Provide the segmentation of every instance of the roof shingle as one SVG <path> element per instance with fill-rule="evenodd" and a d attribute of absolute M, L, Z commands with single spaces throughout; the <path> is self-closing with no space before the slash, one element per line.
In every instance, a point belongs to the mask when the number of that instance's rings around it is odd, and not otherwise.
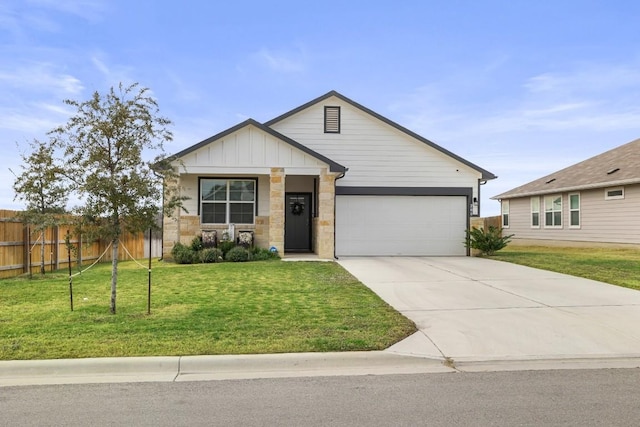
<path fill-rule="evenodd" d="M 628 143 L 548 175 L 493 197 L 491 199 L 506 199 L 562 192 L 640 183 L 640 138 Z"/>

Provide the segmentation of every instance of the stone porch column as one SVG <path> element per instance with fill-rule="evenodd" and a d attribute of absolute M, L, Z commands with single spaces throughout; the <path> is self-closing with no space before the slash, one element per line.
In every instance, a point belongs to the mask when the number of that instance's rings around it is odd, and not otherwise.
<path fill-rule="evenodd" d="M 284 256 L 285 208 L 285 173 L 284 168 L 271 168 L 270 177 L 270 203 L 269 226 L 269 247 L 276 247 L 280 256 Z"/>
<path fill-rule="evenodd" d="M 318 196 L 319 202 L 318 210 L 317 235 L 317 254 L 319 258 L 326 259 L 333 259 L 334 255 L 335 237 L 334 233 L 335 229 L 335 178 L 337 177 L 326 170 L 322 170 L 320 175 Z"/>

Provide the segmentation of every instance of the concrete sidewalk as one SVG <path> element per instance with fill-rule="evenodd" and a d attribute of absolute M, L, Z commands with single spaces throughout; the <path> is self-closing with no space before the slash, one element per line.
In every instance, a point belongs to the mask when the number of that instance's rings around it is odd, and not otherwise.
<path fill-rule="evenodd" d="M 434 358 L 445 358 L 461 369 L 470 365 L 491 369 L 511 364 L 560 364 L 571 361 L 581 364 L 611 363 L 615 360 L 640 366 L 640 292 L 585 279 L 482 258 L 464 257 L 399 258 L 340 258 L 340 264 L 392 306 L 416 323 L 420 332 L 388 349 L 391 353 Z"/>

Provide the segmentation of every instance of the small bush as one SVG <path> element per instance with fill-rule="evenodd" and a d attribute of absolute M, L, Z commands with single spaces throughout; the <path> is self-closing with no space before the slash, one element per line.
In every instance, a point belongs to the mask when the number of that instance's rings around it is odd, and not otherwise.
<path fill-rule="evenodd" d="M 270 250 L 263 248 L 254 247 L 251 251 L 252 259 L 254 261 L 260 261 L 276 259 L 280 258 L 277 252 L 271 252 Z"/>
<path fill-rule="evenodd" d="M 238 246 L 232 248 L 227 252 L 225 256 L 225 260 L 233 262 L 243 262 L 248 261 L 250 257 L 248 252 L 245 248 Z"/>
<path fill-rule="evenodd" d="M 203 245 L 203 241 L 201 236 L 196 236 L 192 241 L 190 246 L 192 251 L 194 252 L 198 252 L 202 250 L 204 246 Z"/>
<path fill-rule="evenodd" d="M 470 230 L 466 230 L 466 239 L 465 246 L 468 248 L 477 249 L 484 255 L 490 256 L 495 254 L 499 250 L 507 246 L 513 234 L 505 236 L 502 235 L 502 229 L 490 225 L 486 231 L 482 228 L 478 228 L 474 227 Z"/>
<path fill-rule="evenodd" d="M 228 241 L 223 241 L 219 242 L 218 247 L 223 253 L 225 256 L 229 251 L 229 250 L 235 247 L 236 246 L 234 242 L 232 241 L 230 241 L 226 240 Z"/>
<path fill-rule="evenodd" d="M 196 261 L 197 253 L 193 251 L 190 247 L 180 243 L 176 243 L 171 252 L 173 258 L 176 263 L 181 264 L 192 264 Z"/>
<path fill-rule="evenodd" d="M 220 262 L 223 258 L 223 254 L 221 250 L 217 248 L 206 248 L 199 252 L 200 261 L 204 263 L 211 263 Z"/>

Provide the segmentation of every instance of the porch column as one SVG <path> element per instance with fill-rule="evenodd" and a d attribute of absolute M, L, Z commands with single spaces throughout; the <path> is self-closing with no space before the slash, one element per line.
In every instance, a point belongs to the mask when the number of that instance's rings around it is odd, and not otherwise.
<path fill-rule="evenodd" d="M 269 247 L 276 247 L 280 256 L 284 256 L 284 246 L 285 206 L 285 173 L 284 168 L 271 168 L 270 177 L 270 203 L 269 226 Z"/>
<path fill-rule="evenodd" d="M 318 195 L 319 203 L 318 203 L 317 242 L 317 254 L 319 258 L 326 259 L 333 259 L 334 255 L 335 237 L 334 233 L 335 229 L 334 225 L 335 217 L 335 175 L 330 173 L 326 170 L 322 170 L 320 175 Z"/>

